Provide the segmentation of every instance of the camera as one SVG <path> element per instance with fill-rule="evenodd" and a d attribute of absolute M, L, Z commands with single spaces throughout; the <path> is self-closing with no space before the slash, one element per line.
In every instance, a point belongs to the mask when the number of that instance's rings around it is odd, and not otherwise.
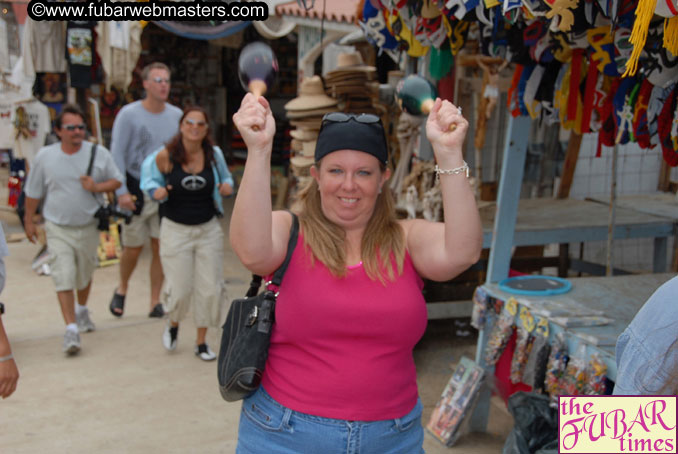
<path fill-rule="evenodd" d="M 100 206 L 98 210 L 95 212 L 94 216 L 98 221 L 97 229 L 101 231 L 108 231 L 110 224 L 110 217 L 121 218 L 125 220 L 125 224 L 129 224 L 131 221 L 131 215 L 117 210 L 108 205 L 104 206 Z"/>

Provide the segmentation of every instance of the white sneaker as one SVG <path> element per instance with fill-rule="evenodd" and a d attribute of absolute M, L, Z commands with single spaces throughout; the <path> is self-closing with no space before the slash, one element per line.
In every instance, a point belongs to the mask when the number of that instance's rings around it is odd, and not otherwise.
<path fill-rule="evenodd" d="M 80 341 L 80 337 L 78 332 L 72 331 L 67 329 L 64 336 L 63 346 L 63 350 L 66 354 L 71 355 L 75 355 L 80 351 L 81 347 Z"/>
<path fill-rule="evenodd" d="M 81 311 L 76 310 L 76 320 L 78 327 L 79 332 L 91 332 L 96 329 L 95 325 L 90 318 L 88 309 L 85 309 Z"/>
<path fill-rule="evenodd" d="M 163 339 L 162 337 L 163 345 L 167 351 L 175 351 L 177 344 L 178 331 L 178 327 L 172 327 L 168 322 L 163 333 Z"/>
<path fill-rule="evenodd" d="M 216 359 L 216 355 L 210 348 L 206 343 L 195 346 L 195 353 L 198 357 L 204 361 L 212 361 Z"/>

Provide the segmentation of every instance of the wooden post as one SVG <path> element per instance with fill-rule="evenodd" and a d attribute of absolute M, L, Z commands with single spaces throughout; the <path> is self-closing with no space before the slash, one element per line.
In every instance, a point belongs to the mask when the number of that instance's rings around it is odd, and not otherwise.
<path fill-rule="evenodd" d="M 661 164 L 658 185 L 658 190 L 662 192 L 666 192 L 670 191 L 670 177 L 671 169 L 665 160 L 661 158 Z"/>
<path fill-rule="evenodd" d="M 578 134 L 573 130 L 570 135 L 570 139 L 568 145 L 565 160 L 563 167 L 563 175 L 562 175 L 556 198 L 561 199 L 568 198 L 574 175 L 580 150 L 580 147 L 582 139 L 582 135 Z"/>

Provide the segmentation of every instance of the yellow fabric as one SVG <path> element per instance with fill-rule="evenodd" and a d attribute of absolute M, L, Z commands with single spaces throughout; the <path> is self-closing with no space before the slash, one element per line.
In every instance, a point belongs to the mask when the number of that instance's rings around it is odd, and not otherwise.
<path fill-rule="evenodd" d="M 664 24 L 663 46 L 670 52 L 675 56 L 678 56 L 678 15 L 670 18 L 666 18 Z"/>
<path fill-rule="evenodd" d="M 649 25 L 654 13 L 656 6 L 656 0 L 639 0 L 635 13 L 635 19 L 631 35 L 629 41 L 634 47 L 632 52 L 626 64 L 626 68 L 622 77 L 633 76 L 637 72 L 638 60 L 645 44 L 647 37 Z"/>
<path fill-rule="evenodd" d="M 423 46 L 418 40 L 414 38 L 413 34 L 406 24 L 405 21 L 400 18 L 398 14 L 395 14 L 388 10 L 385 10 L 386 22 L 389 32 L 399 40 L 407 42 L 409 47 L 407 54 L 413 57 L 420 57 L 426 55 L 429 49 L 429 46 Z M 400 34 L 396 35 L 393 30 L 393 24 L 400 19 L 402 30 Z"/>

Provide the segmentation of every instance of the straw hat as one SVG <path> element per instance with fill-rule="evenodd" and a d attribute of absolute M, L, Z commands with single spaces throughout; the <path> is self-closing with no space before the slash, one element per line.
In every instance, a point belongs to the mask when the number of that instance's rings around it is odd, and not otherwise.
<path fill-rule="evenodd" d="M 312 140 L 314 141 L 306 141 L 302 142 L 302 151 L 298 154 L 305 157 L 307 157 L 314 158 L 316 145 L 316 140 Z"/>
<path fill-rule="evenodd" d="M 315 163 L 314 157 L 302 156 L 295 156 L 290 159 L 290 162 L 292 165 L 301 169 L 308 167 L 309 167 Z"/>
<path fill-rule="evenodd" d="M 358 52 L 353 52 L 349 53 L 340 53 L 337 58 L 337 66 L 334 70 L 327 73 L 327 75 L 348 71 L 354 71 L 375 72 L 376 68 L 373 66 L 369 66 L 364 64 L 361 54 Z"/>
<path fill-rule="evenodd" d="M 337 109 L 335 105 L 330 107 L 313 109 L 305 110 L 288 110 L 286 114 L 288 119 L 299 119 L 313 117 L 318 117 L 320 120 L 324 114 L 336 111 Z"/>
<path fill-rule="evenodd" d="M 313 140 L 317 139 L 318 132 L 310 129 L 305 129 L 301 128 L 299 129 L 295 129 L 290 131 L 291 138 L 297 139 L 303 141 L 309 140 Z"/>
<path fill-rule="evenodd" d="M 338 101 L 326 95 L 321 78 L 317 75 L 309 78 L 305 78 L 302 82 L 299 89 L 299 96 L 286 103 L 284 107 L 289 111 L 303 111 L 331 107 L 337 104 Z"/>

